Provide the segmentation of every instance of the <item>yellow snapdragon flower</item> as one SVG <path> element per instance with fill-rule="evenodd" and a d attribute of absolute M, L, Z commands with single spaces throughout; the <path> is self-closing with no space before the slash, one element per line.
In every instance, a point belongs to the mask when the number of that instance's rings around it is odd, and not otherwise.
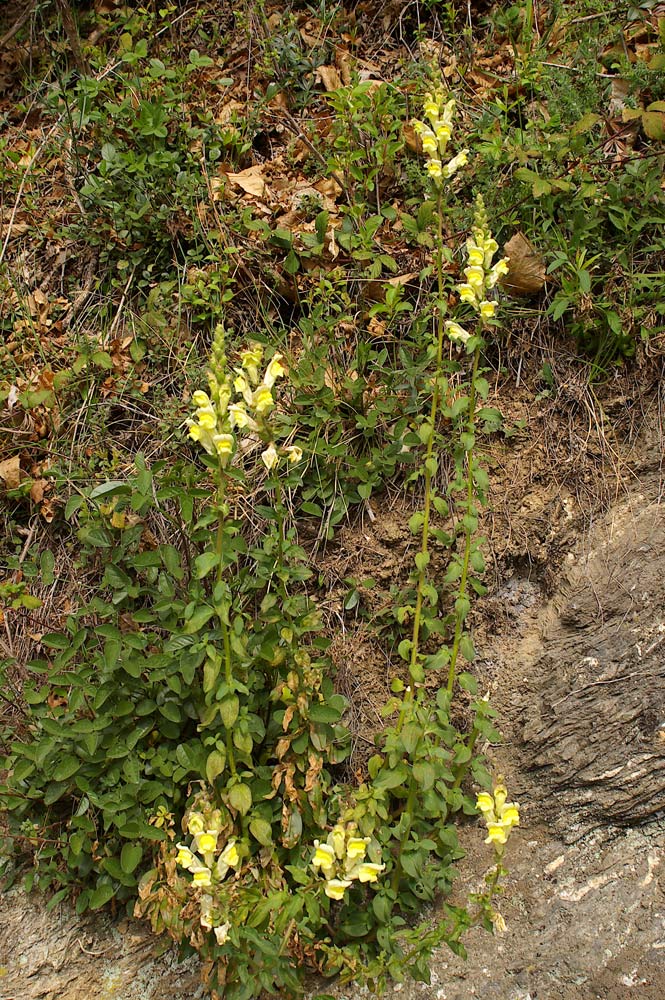
<path fill-rule="evenodd" d="M 229 922 L 225 922 L 224 924 L 214 927 L 214 934 L 218 945 L 223 945 L 227 940 L 229 931 L 231 926 Z"/>
<path fill-rule="evenodd" d="M 460 343 L 465 344 L 470 338 L 471 334 L 459 324 L 453 321 L 445 321 L 445 332 L 449 339 L 455 343 Z"/>
<path fill-rule="evenodd" d="M 227 844 L 221 854 L 219 860 L 230 867 L 238 867 L 240 856 L 235 840 L 230 840 Z"/>
<path fill-rule="evenodd" d="M 369 837 L 367 838 L 350 838 L 347 843 L 346 855 L 348 859 L 353 860 L 364 858 L 367 849 L 367 845 L 371 842 Z"/>
<path fill-rule="evenodd" d="M 270 387 L 262 383 L 254 392 L 252 398 L 252 407 L 258 415 L 263 415 L 269 413 L 274 406 L 274 401 Z"/>
<path fill-rule="evenodd" d="M 315 851 L 312 861 L 312 865 L 316 868 L 321 870 L 324 875 L 334 870 L 336 857 L 334 848 L 330 845 L 326 843 L 321 843 L 317 840 L 314 841 Z"/>
<path fill-rule="evenodd" d="M 263 346 L 257 343 L 252 346 L 241 353 L 241 366 L 247 373 L 253 384 L 258 383 L 258 367 L 261 363 L 263 358 Z"/>
<path fill-rule="evenodd" d="M 343 899 L 346 889 L 350 887 L 352 883 L 350 880 L 331 879 L 326 882 L 324 891 L 325 891 L 326 896 L 334 900 L 339 900 Z"/>
<path fill-rule="evenodd" d="M 468 148 L 461 151 L 448 162 L 443 169 L 444 176 L 449 179 L 456 173 L 458 169 L 464 166 L 468 163 Z"/>
<path fill-rule="evenodd" d="M 377 882 L 379 875 L 385 870 L 385 864 L 380 864 L 368 862 L 364 862 L 358 867 L 357 879 L 362 883 L 368 883 Z"/>
<path fill-rule="evenodd" d="M 271 360 L 267 367 L 263 380 L 263 384 L 269 388 L 273 387 L 277 378 L 282 377 L 285 373 L 285 369 L 281 363 L 283 355 L 279 353 L 276 353 Z"/>
<path fill-rule="evenodd" d="M 217 844 L 217 832 L 208 830 L 208 831 L 198 834 L 195 839 L 196 850 L 204 854 L 206 854 L 215 851 Z"/>
<path fill-rule="evenodd" d="M 303 456 L 303 451 L 301 447 L 293 445 L 295 446 L 290 446 L 285 449 L 289 463 L 296 464 L 302 460 Z"/>
<path fill-rule="evenodd" d="M 190 813 L 187 826 L 189 834 L 195 836 L 204 831 L 206 824 L 203 815 L 198 812 Z"/>
<path fill-rule="evenodd" d="M 197 862 L 195 856 L 189 848 L 184 845 L 177 844 L 178 851 L 175 862 L 186 869 L 188 869 Z"/>
<path fill-rule="evenodd" d="M 505 786 L 501 781 L 496 785 L 493 794 L 485 792 L 478 794 L 476 801 L 476 807 L 482 814 L 488 833 L 485 843 L 503 847 L 507 842 L 513 828 L 520 824 L 519 807 L 516 803 L 507 801 L 507 791 Z"/>
<path fill-rule="evenodd" d="M 272 441 L 267 448 L 261 453 L 261 458 L 267 470 L 270 471 L 279 463 L 279 455 Z"/>
<path fill-rule="evenodd" d="M 211 872 L 209 868 L 205 867 L 201 867 L 193 871 L 193 877 L 192 884 L 196 887 L 210 887 L 212 883 Z"/>
<path fill-rule="evenodd" d="M 223 465 L 227 464 L 233 453 L 235 440 L 232 434 L 223 433 L 214 435 L 212 439 L 217 454 L 221 460 Z"/>

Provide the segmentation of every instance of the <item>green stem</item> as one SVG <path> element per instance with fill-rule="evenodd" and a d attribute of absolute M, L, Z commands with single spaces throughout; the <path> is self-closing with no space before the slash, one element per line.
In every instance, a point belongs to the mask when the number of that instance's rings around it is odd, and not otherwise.
<path fill-rule="evenodd" d="M 397 734 L 399 734 L 414 702 L 422 618 L 423 594 L 427 576 L 427 565 L 429 553 L 429 537 L 432 496 L 433 461 L 436 421 L 440 405 L 445 324 L 443 307 L 444 293 L 443 218 L 443 188 L 438 191 L 437 212 L 437 243 L 438 249 L 436 261 L 438 293 L 436 355 L 434 382 L 429 420 L 429 430 L 426 449 L 424 482 L 425 488 L 423 519 L 421 541 L 422 568 L 418 570 L 416 599 L 409 670 L 412 680 L 405 693 L 396 727 Z M 405 848 L 411 833 L 413 812 L 419 787 L 415 779 L 411 777 L 404 813 L 409 817 L 401 841 L 401 853 Z M 392 881 L 393 889 L 397 891 L 402 870 L 399 856 L 396 863 Z"/>
<path fill-rule="evenodd" d="M 456 674 L 456 667 L 463 630 L 463 626 L 466 615 L 458 611 L 456 615 L 455 630 L 451 655 L 447 688 L 448 694 L 452 695 Z M 474 351 L 469 398 L 469 408 L 467 426 L 467 431 L 470 435 L 474 435 L 475 429 L 476 381 L 479 361 L 481 341 L 478 330 L 478 337 L 479 342 Z M 468 576 L 472 544 L 472 530 L 465 525 L 465 541 L 458 599 L 466 597 Z M 474 447 L 467 452 L 467 514 L 472 512 L 474 498 Z"/>
<path fill-rule="evenodd" d="M 417 662 L 419 654 L 423 599 L 423 592 L 427 577 L 427 568 L 425 564 L 429 555 L 429 536 L 432 494 L 432 473 L 436 420 L 440 404 L 442 364 L 445 323 L 442 305 L 444 293 L 443 242 L 443 189 L 438 192 L 437 212 L 438 216 L 438 249 L 436 262 L 438 287 L 437 334 L 437 345 L 434 383 L 429 421 L 429 431 L 424 465 L 425 469 L 424 478 L 425 489 L 422 532 L 420 553 L 423 557 L 423 567 L 418 572 L 417 580 L 416 601 L 413 624 L 412 645 L 409 670 L 412 678 L 417 677 Z M 410 685 L 406 691 L 397 725 L 397 733 L 401 731 L 408 707 L 412 703 L 414 696 L 414 685 Z"/>
<path fill-rule="evenodd" d="M 217 501 L 218 505 L 218 520 L 215 549 L 218 558 L 217 569 L 217 583 L 222 583 L 224 572 L 224 554 L 223 550 L 224 528 L 225 489 L 226 485 L 224 471 L 220 464 L 219 472 Z M 233 673 L 232 654 L 229 630 L 222 608 L 217 608 L 217 614 L 220 624 L 222 635 L 226 684 L 232 689 L 233 683 Z M 236 768 L 231 729 L 227 729 L 225 742 L 228 765 L 232 775 L 236 776 Z"/>

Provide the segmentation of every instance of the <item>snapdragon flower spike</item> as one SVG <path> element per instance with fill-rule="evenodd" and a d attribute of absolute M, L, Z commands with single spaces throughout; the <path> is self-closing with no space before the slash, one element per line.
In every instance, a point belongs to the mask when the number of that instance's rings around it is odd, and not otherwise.
<path fill-rule="evenodd" d="M 314 853 L 311 864 L 315 871 L 325 879 L 324 892 L 332 900 L 342 900 L 347 889 L 356 881 L 363 883 L 377 882 L 379 876 L 385 869 L 385 864 L 367 861 L 366 854 L 372 842 L 370 837 L 359 837 L 355 823 L 337 823 L 328 836 L 326 842 L 314 841 Z M 378 852 L 378 845 L 374 844 L 372 849 Z"/>
<path fill-rule="evenodd" d="M 485 792 L 481 793 L 477 796 L 476 807 L 482 814 L 488 833 L 485 843 L 501 847 L 506 844 L 513 828 L 520 824 L 519 809 L 518 803 L 507 802 L 507 791 L 504 784 L 500 783 L 495 787 L 493 794 Z"/>
<path fill-rule="evenodd" d="M 423 107 L 424 115 L 427 121 L 413 120 L 414 131 L 420 136 L 423 150 L 428 156 L 426 170 L 437 186 L 441 186 L 444 180 L 448 180 L 463 166 L 468 162 L 469 149 L 464 149 L 451 159 L 444 163 L 448 143 L 451 137 L 456 105 L 454 98 L 444 102 L 443 91 L 435 94 L 427 93 Z"/>
<path fill-rule="evenodd" d="M 483 200 L 478 196 L 472 236 L 466 240 L 467 265 L 463 271 L 465 281 L 457 286 L 461 302 L 471 305 L 483 321 L 487 322 L 494 317 L 496 310 L 496 302 L 487 297 L 500 279 L 509 272 L 509 258 L 505 257 L 493 264 L 493 259 L 499 247 L 489 230 Z"/>

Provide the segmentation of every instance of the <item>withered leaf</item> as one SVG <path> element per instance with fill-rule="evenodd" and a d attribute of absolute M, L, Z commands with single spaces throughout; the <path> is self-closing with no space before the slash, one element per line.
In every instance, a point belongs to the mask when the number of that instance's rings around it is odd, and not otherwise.
<path fill-rule="evenodd" d="M 503 254 L 509 258 L 509 272 L 501 281 L 502 288 L 512 295 L 523 296 L 535 295 L 542 289 L 546 281 L 546 272 L 544 260 L 523 233 L 518 232 L 504 245 Z"/>

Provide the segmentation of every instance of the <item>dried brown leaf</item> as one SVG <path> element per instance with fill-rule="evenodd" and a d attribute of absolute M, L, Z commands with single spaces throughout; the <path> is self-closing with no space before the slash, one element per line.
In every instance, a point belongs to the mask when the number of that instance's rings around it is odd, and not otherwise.
<path fill-rule="evenodd" d="M 511 294 L 521 296 L 535 295 L 542 289 L 546 281 L 546 272 L 544 260 L 523 233 L 518 232 L 505 244 L 503 253 L 509 258 L 509 273 L 501 282 L 502 287 Z"/>
<path fill-rule="evenodd" d="M 10 458 L 0 462 L 0 479 L 3 479 L 5 490 L 12 490 L 17 488 L 20 484 L 20 457 L 16 455 Z"/>

